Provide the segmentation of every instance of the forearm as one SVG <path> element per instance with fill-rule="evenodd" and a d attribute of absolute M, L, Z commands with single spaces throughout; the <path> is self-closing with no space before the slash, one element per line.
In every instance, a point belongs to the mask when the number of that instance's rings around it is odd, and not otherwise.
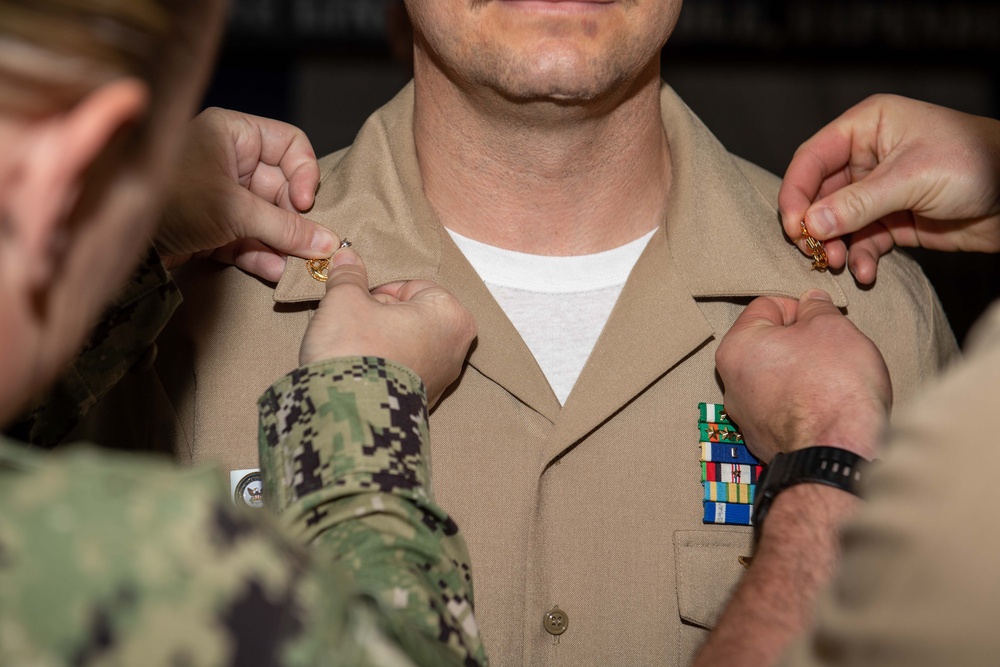
<path fill-rule="evenodd" d="M 335 561 L 350 572 L 356 593 L 376 601 L 385 625 L 418 664 L 480 664 L 486 662 L 472 613 L 473 593 L 465 543 L 451 519 L 433 501 L 429 488 L 427 413 L 423 385 L 411 371 L 381 359 L 353 357 L 314 364 L 298 369 L 278 382 L 261 399 L 260 455 L 267 502 L 303 541 L 311 545 L 320 563 Z"/>
<path fill-rule="evenodd" d="M 815 600 L 832 576 L 839 558 L 839 531 L 844 522 L 854 514 L 860 502 L 856 497 L 842 490 L 818 484 L 798 484 L 780 493 L 775 499 L 767 515 L 760 541 L 754 554 L 752 565 L 743 578 L 709 638 L 696 657 L 695 666 L 737 664 L 748 667 L 774 665 L 792 641 L 813 626 Z"/>

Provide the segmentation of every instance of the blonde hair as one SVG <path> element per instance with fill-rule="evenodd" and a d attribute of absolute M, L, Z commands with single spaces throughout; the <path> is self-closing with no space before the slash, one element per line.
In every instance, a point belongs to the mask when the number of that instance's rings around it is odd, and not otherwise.
<path fill-rule="evenodd" d="M 166 40 L 171 37 L 174 21 L 172 0 L 0 0 L 0 111 L 34 115 L 45 115 L 68 109 L 97 87 L 121 76 L 151 77 Z"/>

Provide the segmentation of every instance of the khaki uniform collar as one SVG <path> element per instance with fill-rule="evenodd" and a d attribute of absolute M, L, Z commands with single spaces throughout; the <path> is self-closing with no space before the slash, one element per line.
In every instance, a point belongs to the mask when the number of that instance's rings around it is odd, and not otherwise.
<path fill-rule="evenodd" d="M 366 262 L 371 287 L 402 280 L 431 279 L 445 286 L 473 312 L 480 332 L 467 361 L 484 375 L 493 378 L 519 399 L 554 420 L 560 407 L 534 357 L 468 261 L 444 229 L 423 194 L 412 129 L 413 92 L 411 83 L 366 122 L 351 148 L 321 160 L 322 180 L 311 218 L 349 239 Z M 325 285 L 310 277 L 302 259 L 290 258 L 274 293 L 275 302 L 282 303 L 320 300 L 325 293 Z"/>
<path fill-rule="evenodd" d="M 632 273 L 605 328 L 564 409 L 560 406 L 528 348 L 471 266 L 442 227 L 423 194 L 412 129 L 413 93 L 412 83 L 367 121 L 351 147 L 322 160 L 323 181 L 310 217 L 352 241 L 366 262 L 372 287 L 395 281 L 424 278 L 439 282 L 454 293 L 476 316 L 480 334 L 469 357 L 469 364 L 559 426 L 551 444 L 553 456 L 606 418 L 718 332 L 705 320 L 695 299 L 773 295 L 797 296 L 813 286 L 827 290 L 839 306 L 846 306 L 846 296 L 832 277 L 809 270 L 809 260 L 781 236 L 773 192 L 765 196 L 759 188 L 776 188 L 773 178 L 730 155 L 666 84 L 660 100 L 673 164 L 670 201 L 663 230 L 654 235 Z M 278 303 L 320 300 L 326 287 L 309 276 L 303 260 L 291 258 L 273 296 Z"/>
<path fill-rule="evenodd" d="M 417 278 L 437 279 L 441 260 L 442 235 L 447 235 L 423 194 L 412 129 L 413 87 L 411 82 L 391 101 L 371 116 L 363 126 L 351 147 L 321 160 L 321 185 L 310 217 L 351 241 L 365 260 L 372 286 Z M 302 260 L 290 258 L 275 291 L 274 300 L 281 303 L 319 300 L 325 293 L 325 285 L 310 276 Z M 366 243 L 369 238 L 379 238 L 378 243 Z"/>
<path fill-rule="evenodd" d="M 765 295 L 797 296 L 811 288 L 817 287 L 828 291 L 839 308 L 847 305 L 847 297 L 831 275 L 810 270 L 810 261 L 782 236 L 779 214 L 775 206 L 777 182 L 759 168 L 731 155 L 669 87 L 664 86 L 661 95 L 662 115 L 671 153 L 673 179 L 665 225 L 670 249 L 693 296 L 697 298 L 750 297 Z M 760 187 L 774 189 L 767 198 Z"/>
<path fill-rule="evenodd" d="M 669 87 L 664 84 L 661 95 L 662 116 L 671 151 L 673 182 L 665 227 L 670 248 L 692 296 L 701 298 L 770 295 L 795 296 L 814 286 L 828 290 L 839 307 L 847 306 L 846 296 L 831 275 L 808 271 L 808 260 L 800 255 L 803 269 L 789 271 L 789 252 L 798 253 L 789 243 L 774 243 L 780 228 L 777 210 L 751 181 L 747 172 L 757 169 L 733 158 Z M 315 207 L 318 221 L 344 236 L 347 228 L 359 230 L 354 240 L 365 257 L 373 285 L 417 277 L 436 279 L 440 273 L 442 246 L 447 236 L 423 195 L 412 131 L 413 88 L 411 83 L 366 122 L 351 148 L 324 159 L 323 181 Z M 291 258 L 274 294 L 278 303 L 319 300 L 325 292 L 325 286 L 309 276 L 301 261 Z M 364 244 L 365 230 L 378 230 L 380 242 L 371 247 Z M 401 219 L 413 224 L 393 224 Z"/>

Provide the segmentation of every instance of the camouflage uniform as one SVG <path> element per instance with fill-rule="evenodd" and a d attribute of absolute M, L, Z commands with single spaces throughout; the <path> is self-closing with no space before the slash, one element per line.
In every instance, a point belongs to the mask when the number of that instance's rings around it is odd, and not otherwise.
<path fill-rule="evenodd" d="M 59 443 L 88 411 L 142 358 L 155 355 L 155 340 L 182 300 L 180 293 L 167 274 L 155 252 L 150 251 L 99 323 L 73 364 L 54 387 L 49 390 L 44 399 L 23 421 L 5 429 L 6 434 L 39 446 L 52 447 Z"/>
<path fill-rule="evenodd" d="M 410 370 L 378 358 L 346 358 L 301 367 L 279 381 L 261 397 L 260 446 L 266 503 L 278 512 L 278 520 L 232 503 L 217 470 L 181 470 L 166 462 L 126 454 L 110 455 L 82 445 L 49 456 L 8 440 L 0 443 L 0 665 L 486 665 L 472 610 L 473 591 L 465 544 L 452 520 L 433 502 L 429 482 L 426 400 L 421 382 Z"/>

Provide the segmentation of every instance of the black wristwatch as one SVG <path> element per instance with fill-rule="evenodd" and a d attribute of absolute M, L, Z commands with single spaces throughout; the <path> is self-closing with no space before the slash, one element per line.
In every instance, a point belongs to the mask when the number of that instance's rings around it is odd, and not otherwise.
<path fill-rule="evenodd" d="M 788 453 L 779 453 L 763 471 L 757 483 L 752 520 L 755 531 L 755 537 L 759 538 L 764 520 L 775 497 L 783 490 L 800 483 L 819 483 L 838 488 L 859 496 L 857 489 L 868 462 L 862 457 L 850 451 L 830 446 L 815 446 Z"/>

